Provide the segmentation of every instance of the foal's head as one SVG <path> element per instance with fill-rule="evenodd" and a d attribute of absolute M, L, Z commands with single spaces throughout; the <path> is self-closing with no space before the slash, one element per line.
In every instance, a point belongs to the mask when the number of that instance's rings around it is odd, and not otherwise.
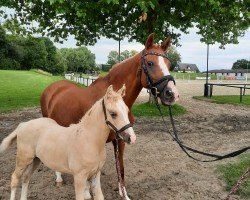
<path fill-rule="evenodd" d="M 171 64 L 168 58 L 164 54 L 164 53 L 170 45 L 171 41 L 170 36 L 160 45 L 154 43 L 154 34 L 150 34 L 145 44 L 145 48 L 142 53 L 142 58 L 141 63 L 142 71 L 141 78 L 141 82 L 144 87 L 150 89 L 153 94 L 159 97 L 164 105 L 170 105 L 179 99 L 179 93 L 175 85 L 175 82 L 173 78 L 170 74 L 170 70 Z"/>
<path fill-rule="evenodd" d="M 103 103 L 104 103 L 103 109 L 107 110 L 106 111 L 106 122 L 108 126 L 116 132 L 121 139 L 128 143 L 135 143 L 136 139 L 136 136 L 132 127 L 129 120 L 128 115 L 129 110 L 123 100 L 123 96 L 125 96 L 125 92 L 126 88 L 125 85 L 120 89 L 116 92 L 113 90 L 113 86 L 112 85 L 108 87 Z"/>

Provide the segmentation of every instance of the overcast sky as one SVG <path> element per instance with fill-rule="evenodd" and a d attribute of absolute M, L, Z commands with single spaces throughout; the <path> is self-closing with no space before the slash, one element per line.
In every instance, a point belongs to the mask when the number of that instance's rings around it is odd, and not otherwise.
<path fill-rule="evenodd" d="M 226 45 L 226 49 L 220 49 L 218 44 L 216 45 L 210 45 L 209 69 L 227 69 L 231 68 L 234 62 L 239 59 L 246 59 L 250 60 L 250 28 L 245 36 L 239 39 L 239 44 L 235 45 Z M 206 66 L 207 46 L 203 43 L 200 42 L 200 36 L 196 34 L 196 29 L 191 29 L 188 35 L 183 34 L 180 41 L 181 47 L 177 47 L 178 52 L 181 54 L 182 62 L 187 63 L 192 63 L 196 64 L 201 71 L 206 71 Z M 100 64 L 102 63 L 106 63 L 108 54 L 111 50 L 118 50 L 118 42 L 110 39 L 102 38 L 93 46 L 87 46 L 96 56 L 96 63 Z M 126 50 L 135 50 L 140 51 L 145 47 L 139 43 L 134 42 L 130 43 L 126 40 L 121 41 L 121 51 Z M 60 48 L 65 47 L 76 47 L 76 43 L 73 37 L 71 37 L 62 44 L 56 44 L 56 46 Z"/>

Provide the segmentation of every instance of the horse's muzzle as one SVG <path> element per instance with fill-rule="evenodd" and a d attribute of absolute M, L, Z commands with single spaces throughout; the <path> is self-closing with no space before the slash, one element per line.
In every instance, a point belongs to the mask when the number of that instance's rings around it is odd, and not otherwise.
<path fill-rule="evenodd" d="M 162 104 L 166 105 L 170 105 L 175 102 L 175 98 L 174 93 L 171 89 L 166 86 L 165 87 L 161 93 L 160 92 L 160 97 Z"/>
<path fill-rule="evenodd" d="M 129 144 L 131 143 L 131 138 L 130 134 L 129 134 L 124 131 L 118 134 L 119 138 L 120 138 L 125 142 Z"/>

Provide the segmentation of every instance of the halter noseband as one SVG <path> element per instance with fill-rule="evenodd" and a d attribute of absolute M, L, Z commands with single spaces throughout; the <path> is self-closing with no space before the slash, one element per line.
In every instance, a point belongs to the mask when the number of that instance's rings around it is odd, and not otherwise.
<path fill-rule="evenodd" d="M 158 90 L 157 86 L 163 82 L 164 82 L 165 80 L 167 85 L 169 81 L 173 81 L 175 85 L 176 85 L 175 81 L 173 77 L 174 76 L 168 75 L 164 76 L 156 81 L 154 82 L 148 71 L 148 65 L 145 58 L 147 55 L 151 55 L 160 56 L 169 60 L 169 59 L 166 55 L 155 52 L 146 52 L 145 54 L 145 50 L 143 50 L 141 58 L 141 66 L 146 76 L 148 85 L 148 88 L 154 96 L 157 95 Z"/>
<path fill-rule="evenodd" d="M 117 138 L 119 137 L 123 139 L 119 134 L 129 128 L 133 126 L 131 123 L 128 124 L 124 126 L 118 130 L 115 126 L 115 125 L 112 124 L 107 118 L 107 114 L 105 105 L 104 100 L 103 98 L 102 103 L 102 105 L 105 118 L 105 123 L 112 128 L 115 132 Z"/>

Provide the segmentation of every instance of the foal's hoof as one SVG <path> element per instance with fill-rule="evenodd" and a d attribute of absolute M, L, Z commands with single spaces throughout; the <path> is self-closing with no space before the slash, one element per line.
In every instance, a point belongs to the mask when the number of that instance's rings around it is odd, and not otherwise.
<path fill-rule="evenodd" d="M 56 182 L 56 186 L 59 187 L 63 186 L 64 182 L 63 184 L 63 180 L 62 182 Z"/>

